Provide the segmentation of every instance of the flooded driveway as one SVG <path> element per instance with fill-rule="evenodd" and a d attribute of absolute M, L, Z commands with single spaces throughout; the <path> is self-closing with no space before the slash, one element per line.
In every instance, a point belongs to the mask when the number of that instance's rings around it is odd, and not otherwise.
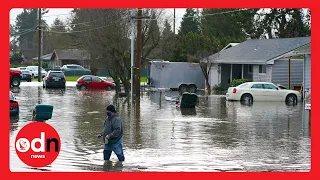
<path fill-rule="evenodd" d="M 68 83 L 66 90 L 52 89 L 44 89 L 36 82 L 22 83 L 20 88 L 10 88 L 15 94 L 20 106 L 20 117 L 12 117 L 10 125 L 10 171 L 146 171 L 310 171 L 310 136 L 309 129 L 304 124 L 302 102 L 295 106 L 287 106 L 283 103 L 256 102 L 251 106 L 243 105 L 239 102 L 226 102 L 225 97 L 214 95 L 207 97 L 200 93 L 200 103 L 195 111 L 182 111 L 176 108 L 174 102 L 166 102 L 163 97 L 159 104 L 159 92 L 143 92 L 141 97 L 140 108 L 136 108 L 132 116 L 130 116 L 130 104 L 126 98 L 114 99 L 114 92 L 98 91 L 85 92 L 76 90 L 74 83 Z M 20 161 L 14 150 L 14 140 L 20 128 L 31 121 L 32 108 L 38 103 L 48 103 L 54 106 L 52 119 L 47 122 L 57 130 L 61 139 L 61 151 L 56 161 L 50 166 L 39 169 L 31 169 Z M 118 164 L 116 155 L 112 154 L 111 159 L 115 164 L 104 165 L 103 158 L 103 145 L 100 139 L 96 138 L 97 133 L 101 131 L 105 117 L 105 107 L 111 103 L 115 104 L 124 125 L 124 134 L 123 143 L 126 160 L 122 166 Z M 177 95 L 177 92 L 167 92 L 166 95 Z"/>

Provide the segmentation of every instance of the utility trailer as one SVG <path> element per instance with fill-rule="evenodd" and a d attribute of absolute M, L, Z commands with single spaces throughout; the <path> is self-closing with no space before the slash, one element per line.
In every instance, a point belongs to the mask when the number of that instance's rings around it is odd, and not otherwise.
<path fill-rule="evenodd" d="M 200 89 L 205 89 L 205 79 L 199 63 L 178 62 L 160 61 L 149 61 L 149 73 L 150 75 L 147 82 L 150 86 L 150 87 L 154 89 L 163 88 L 174 90 L 178 90 L 181 92 L 185 92 L 189 90 L 191 92 L 195 92 Z"/>

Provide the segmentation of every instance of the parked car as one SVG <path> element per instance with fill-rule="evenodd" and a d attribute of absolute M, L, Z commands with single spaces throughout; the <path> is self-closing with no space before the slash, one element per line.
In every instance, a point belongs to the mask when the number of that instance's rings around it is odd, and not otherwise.
<path fill-rule="evenodd" d="M 113 82 L 107 81 L 97 76 L 89 75 L 83 75 L 85 76 L 81 76 L 77 81 L 77 83 L 76 85 L 77 89 L 83 90 L 90 89 L 104 89 L 108 91 L 109 91 L 115 88 L 115 84 Z"/>
<path fill-rule="evenodd" d="M 27 68 L 25 68 L 31 72 L 33 77 L 38 77 L 38 66 L 27 66 Z M 40 66 L 41 70 L 41 73 L 42 77 L 45 77 L 47 73 L 47 71 L 46 71 L 41 67 Z"/>
<path fill-rule="evenodd" d="M 15 96 L 14 95 L 11 91 L 9 91 L 10 105 L 10 116 L 15 116 L 19 114 L 19 104 L 16 100 Z"/>
<path fill-rule="evenodd" d="M 18 67 L 18 69 L 22 70 L 26 70 L 28 68 L 24 67 Z"/>
<path fill-rule="evenodd" d="M 90 70 L 83 67 L 79 65 L 73 64 L 66 64 L 68 65 L 64 65 L 61 67 L 61 71 L 62 71 L 68 76 L 75 76 L 90 75 L 91 73 L 91 71 Z"/>
<path fill-rule="evenodd" d="M 10 88 L 11 86 L 14 87 L 18 87 L 20 86 L 22 71 L 20 69 L 14 68 L 10 68 Z"/>
<path fill-rule="evenodd" d="M 240 85 L 236 87 L 230 87 L 228 88 L 228 92 L 226 94 L 226 99 L 228 100 L 252 102 L 255 101 L 276 101 L 293 102 L 295 103 L 301 100 L 301 93 L 297 91 L 294 90 L 282 89 L 275 85 L 275 84 L 267 82 L 248 82 Z"/>
<path fill-rule="evenodd" d="M 56 87 L 57 88 L 65 88 L 66 86 L 66 79 L 64 73 L 61 71 L 53 71 L 51 69 L 43 79 L 43 87 L 46 88 Z"/>
<path fill-rule="evenodd" d="M 32 78 L 32 73 L 28 70 L 22 70 L 22 73 L 21 80 L 26 80 L 27 82 L 31 82 Z"/>

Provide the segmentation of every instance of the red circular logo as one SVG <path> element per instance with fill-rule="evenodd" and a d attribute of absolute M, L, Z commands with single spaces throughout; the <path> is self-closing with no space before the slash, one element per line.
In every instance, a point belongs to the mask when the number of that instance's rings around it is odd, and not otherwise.
<path fill-rule="evenodd" d="M 32 122 L 23 127 L 19 132 L 16 137 L 15 142 L 15 146 L 16 152 L 21 161 L 27 165 L 33 167 L 37 167 L 37 168 L 46 166 L 52 163 L 57 157 L 60 151 L 61 144 L 59 135 L 55 129 L 47 123 L 41 122 Z"/>

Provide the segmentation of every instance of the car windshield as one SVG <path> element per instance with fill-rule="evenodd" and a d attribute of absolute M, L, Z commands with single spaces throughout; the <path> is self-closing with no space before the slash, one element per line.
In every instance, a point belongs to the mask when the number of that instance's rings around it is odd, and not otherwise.
<path fill-rule="evenodd" d="M 54 77 L 64 77 L 64 74 L 61 72 L 51 72 L 49 76 Z"/>
<path fill-rule="evenodd" d="M 33 70 L 38 70 L 38 66 L 33 66 L 31 67 L 27 68 Z M 44 68 L 40 67 L 41 70 L 44 70 L 42 69 Z"/>

